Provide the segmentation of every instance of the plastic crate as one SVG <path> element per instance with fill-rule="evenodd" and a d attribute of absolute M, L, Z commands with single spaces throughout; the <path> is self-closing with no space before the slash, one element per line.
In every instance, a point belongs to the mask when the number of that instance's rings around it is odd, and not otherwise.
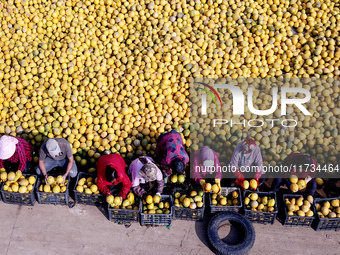
<path fill-rule="evenodd" d="M 170 203 L 170 213 L 168 214 L 144 214 L 142 208 L 143 210 L 143 204 L 141 199 L 140 202 L 140 224 L 143 225 L 158 225 L 171 226 L 172 222 L 172 213 L 173 215 L 172 208 L 173 205 L 172 196 L 168 195 L 161 195 L 161 201 L 166 201 Z"/>
<path fill-rule="evenodd" d="M 66 186 L 66 191 L 63 193 L 50 193 L 38 191 L 40 186 L 42 181 L 40 179 L 37 181 L 36 190 L 37 200 L 39 204 L 55 204 L 68 205 L 69 197 L 69 192 L 70 176 L 67 177 L 68 182 Z M 54 174 L 50 175 L 54 177 L 59 176 L 55 174 Z"/>
<path fill-rule="evenodd" d="M 82 192 L 78 192 L 76 189 L 79 179 L 86 177 L 84 178 L 92 177 L 95 179 L 97 176 L 94 174 L 85 173 L 79 172 L 77 176 L 76 183 L 74 190 L 75 202 L 77 203 L 89 205 L 100 206 L 104 205 L 105 200 L 105 196 L 102 194 L 87 194 Z"/>
<path fill-rule="evenodd" d="M 210 209 L 210 213 L 224 212 L 226 211 L 231 212 L 235 212 L 240 213 L 243 204 L 242 200 L 242 196 L 241 193 L 240 188 L 236 187 L 221 187 L 221 192 L 220 194 L 224 196 L 227 196 L 234 191 L 237 191 L 239 195 L 238 199 L 239 199 L 240 204 L 237 206 L 216 206 L 212 205 L 211 200 L 212 202 L 212 193 L 209 193 L 209 199 Z"/>
<path fill-rule="evenodd" d="M 116 209 L 112 208 L 108 203 L 108 218 L 110 221 L 119 222 L 139 222 L 140 218 L 140 207 L 138 207 L 138 210 L 126 209 Z M 138 205 L 138 199 L 136 202 L 136 205 Z"/>
<path fill-rule="evenodd" d="M 305 226 L 310 227 L 312 224 L 315 218 L 315 213 L 314 211 L 314 216 L 310 217 L 303 216 L 289 215 L 287 213 L 287 208 L 285 204 L 285 199 L 287 198 L 289 199 L 294 198 L 298 198 L 302 196 L 303 195 L 289 194 L 284 194 L 283 197 L 283 204 L 285 215 L 285 221 L 284 219 L 283 225 L 288 226 Z M 312 207 L 313 209 L 313 205 L 311 205 Z"/>
<path fill-rule="evenodd" d="M 3 185 L 1 185 L 1 195 L 4 203 L 13 204 L 30 206 L 34 206 L 36 200 L 35 199 L 34 191 L 36 186 L 37 180 L 37 176 L 35 175 L 22 174 L 26 177 L 29 176 L 33 176 L 36 178 L 36 182 L 34 183 L 32 191 L 30 193 L 24 194 L 13 192 L 4 191 L 3 189 Z"/>
<path fill-rule="evenodd" d="M 265 196 L 276 199 L 275 200 L 274 211 L 270 212 L 263 212 L 248 210 L 244 204 L 244 214 L 247 219 L 253 222 L 264 224 L 273 224 L 276 218 L 278 210 L 277 207 L 277 200 L 276 193 L 274 192 L 266 192 L 246 191 L 248 190 L 244 191 L 244 198 L 248 196 L 251 193 L 257 193 L 259 197 L 260 198 L 261 198 Z"/>
<path fill-rule="evenodd" d="M 318 203 L 322 206 L 322 203 L 326 201 L 330 201 L 329 202 L 334 199 L 340 199 L 340 197 L 338 198 L 324 198 L 322 199 L 318 198 L 314 199 L 314 211 L 316 216 L 315 219 L 315 229 L 316 231 L 323 230 L 336 230 L 340 229 L 340 218 L 331 218 L 333 219 L 325 218 L 321 218 L 319 214 L 316 211 L 315 204 Z"/>
<path fill-rule="evenodd" d="M 173 206 L 173 219 L 185 220 L 192 221 L 202 221 L 204 216 L 205 204 L 205 194 L 203 191 L 202 203 L 203 201 L 203 207 L 194 209 L 178 207 L 177 206 Z M 188 191 L 177 191 L 172 194 L 176 194 L 174 193 L 179 192 L 181 195 L 186 194 L 190 194 L 191 191 L 194 191 L 192 190 Z M 197 191 L 198 193 L 198 190 L 194 190 Z"/>

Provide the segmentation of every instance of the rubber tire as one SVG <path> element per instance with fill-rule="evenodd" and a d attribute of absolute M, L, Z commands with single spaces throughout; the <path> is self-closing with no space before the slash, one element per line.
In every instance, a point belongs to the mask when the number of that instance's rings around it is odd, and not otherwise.
<path fill-rule="evenodd" d="M 235 212 L 223 212 L 214 216 L 210 221 L 208 225 L 207 232 L 209 242 L 212 246 L 213 250 L 216 254 L 240 255 L 247 254 L 253 246 L 255 241 L 255 231 L 253 226 L 251 222 L 243 216 Z M 240 224 L 243 228 L 245 233 L 245 237 L 241 243 L 235 245 L 231 245 L 227 244 L 220 239 L 218 234 L 218 230 L 220 226 L 224 221 L 234 221 Z"/>

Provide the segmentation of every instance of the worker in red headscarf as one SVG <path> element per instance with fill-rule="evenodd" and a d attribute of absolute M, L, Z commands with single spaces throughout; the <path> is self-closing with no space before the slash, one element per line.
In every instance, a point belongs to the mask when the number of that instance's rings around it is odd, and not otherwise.
<path fill-rule="evenodd" d="M 245 175 L 247 172 L 247 177 L 253 177 L 257 182 L 257 186 L 259 186 L 259 181 L 262 175 L 262 171 L 263 161 L 260 148 L 253 139 L 248 138 L 241 142 L 237 145 L 231 159 L 230 164 L 231 169 L 235 169 L 235 174 L 236 180 L 234 185 L 243 187 L 243 182 L 245 179 Z M 262 181 L 265 179 L 261 179 L 261 183 Z"/>

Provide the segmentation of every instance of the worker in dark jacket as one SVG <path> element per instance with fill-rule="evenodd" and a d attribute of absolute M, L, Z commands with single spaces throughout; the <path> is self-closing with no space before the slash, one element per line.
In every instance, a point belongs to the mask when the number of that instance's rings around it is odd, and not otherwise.
<path fill-rule="evenodd" d="M 132 187 L 133 191 L 137 196 L 141 197 L 149 193 L 154 194 L 161 195 L 164 188 L 164 184 L 163 175 L 159 168 L 155 165 L 153 159 L 146 156 L 142 156 L 132 162 L 129 168 L 129 174 L 132 180 Z"/>

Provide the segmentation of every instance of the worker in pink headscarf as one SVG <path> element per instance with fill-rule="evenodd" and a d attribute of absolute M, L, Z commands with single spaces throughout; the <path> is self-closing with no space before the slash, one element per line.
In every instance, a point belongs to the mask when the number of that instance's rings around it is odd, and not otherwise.
<path fill-rule="evenodd" d="M 221 191 L 221 184 L 220 184 L 222 177 L 222 173 L 220 163 L 217 154 L 213 150 L 206 146 L 203 146 L 203 147 L 195 152 L 193 156 L 194 160 L 191 172 L 195 182 L 200 184 L 204 190 L 205 182 L 206 184 L 206 179 L 214 179 L 216 183 L 219 187 Z"/>

